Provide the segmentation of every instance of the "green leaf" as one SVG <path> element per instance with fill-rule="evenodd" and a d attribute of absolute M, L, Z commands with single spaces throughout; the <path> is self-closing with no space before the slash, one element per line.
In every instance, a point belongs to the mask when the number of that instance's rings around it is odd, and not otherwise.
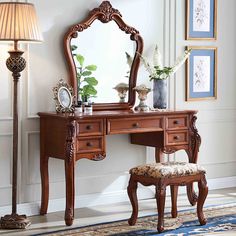
<path fill-rule="evenodd" d="M 89 85 L 85 85 L 83 88 L 84 94 L 87 95 L 96 95 L 97 93 L 97 91 L 93 86 Z"/>
<path fill-rule="evenodd" d="M 90 71 L 85 71 L 81 74 L 84 76 L 89 76 L 93 73 Z"/>
<path fill-rule="evenodd" d="M 78 71 L 76 75 L 77 79 L 80 79 L 81 77 L 81 75 Z"/>
<path fill-rule="evenodd" d="M 82 55 L 78 54 L 77 53 L 76 58 L 77 60 L 81 66 L 82 68 L 84 61 L 84 57 Z"/>
<path fill-rule="evenodd" d="M 71 45 L 71 51 L 75 51 L 78 47 L 75 45 Z M 73 53 L 73 55 L 74 55 L 74 54 Z"/>
<path fill-rule="evenodd" d="M 84 78 L 84 82 L 85 80 L 89 85 L 94 86 L 95 86 L 99 83 L 98 82 L 95 77 L 88 77 Z"/>
<path fill-rule="evenodd" d="M 89 65 L 84 68 L 91 71 L 96 71 L 97 67 L 96 65 Z"/>

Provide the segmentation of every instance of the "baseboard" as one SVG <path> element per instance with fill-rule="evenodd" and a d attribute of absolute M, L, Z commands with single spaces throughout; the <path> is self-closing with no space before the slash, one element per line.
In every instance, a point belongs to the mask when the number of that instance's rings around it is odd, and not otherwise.
<path fill-rule="evenodd" d="M 84 195 L 80 196 L 76 196 L 75 208 L 90 207 L 98 205 L 111 204 L 123 202 L 128 201 L 128 197 L 125 189 L 121 191 L 106 193 L 100 193 Z M 236 176 L 228 177 L 212 179 L 208 179 L 208 184 L 209 190 L 236 187 Z M 18 204 L 18 214 L 25 214 L 28 216 L 34 215 L 38 215 L 40 207 L 40 202 L 36 202 L 32 203 Z M 64 198 L 60 199 L 54 199 L 49 201 L 48 213 L 50 212 L 63 211 L 65 208 L 65 199 Z M 154 197 L 154 187 L 138 187 L 138 195 L 139 199 L 146 199 Z M 0 207 L 0 216 L 11 213 L 11 206 Z M 180 188 L 179 193 L 185 193 L 185 188 Z M 167 191 L 167 195 L 169 195 L 169 191 Z"/>

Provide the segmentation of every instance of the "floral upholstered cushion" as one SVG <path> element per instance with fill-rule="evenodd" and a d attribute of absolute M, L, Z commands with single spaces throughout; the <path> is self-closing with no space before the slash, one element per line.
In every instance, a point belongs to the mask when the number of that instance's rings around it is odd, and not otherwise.
<path fill-rule="evenodd" d="M 174 177 L 185 176 L 194 175 L 200 173 L 205 173 L 205 169 L 200 166 L 196 164 L 191 163 L 177 162 L 168 162 L 164 163 L 156 163 L 141 165 L 131 169 L 129 174 L 132 174 L 150 177 L 154 178 L 169 177 L 167 178 Z"/>

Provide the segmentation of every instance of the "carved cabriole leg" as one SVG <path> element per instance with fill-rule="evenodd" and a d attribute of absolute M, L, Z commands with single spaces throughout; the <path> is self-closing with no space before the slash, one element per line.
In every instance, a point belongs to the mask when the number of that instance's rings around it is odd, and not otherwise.
<path fill-rule="evenodd" d="M 178 186 L 170 186 L 171 194 L 171 198 L 172 208 L 171 213 L 173 218 L 176 218 L 177 216 L 177 198 L 178 190 Z M 177 150 L 175 148 L 169 147 L 165 147 L 162 149 L 162 153 L 168 154 L 172 154 L 176 152 Z"/>
<path fill-rule="evenodd" d="M 199 197 L 197 207 L 197 213 L 199 221 L 201 225 L 205 225 L 207 222 L 206 218 L 205 218 L 202 209 L 203 211 L 203 206 L 208 193 L 208 191 L 207 182 L 204 174 L 203 174 L 200 181 L 198 183 L 199 193 Z"/>
<path fill-rule="evenodd" d="M 131 174 L 131 176 L 129 182 L 129 184 L 127 190 L 128 194 L 132 207 L 132 213 L 131 217 L 128 221 L 129 225 L 135 225 L 135 224 L 137 220 L 138 213 L 138 209 L 137 192 L 137 180 L 136 182 Z"/>
<path fill-rule="evenodd" d="M 73 224 L 74 214 L 74 192 L 75 194 L 74 185 L 74 178 L 75 158 L 74 140 L 75 138 L 75 121 L 70 122 L 67 127 L 68 133 L 66 141 L 66 147 L 65 168 L 66 188 L 66 201 L 65 218 L 65 222 L 67 226 L 69 226 Z"/>
<path fill-rule="evenodd" d="M 156 198 L 158 213 L 158 220 L 157 229 L 160 234 L 163 230 L 164 232 L 164 215 L 165 203 L 166 191 L 166 187 L 161 180 L 160 180 L 156 187 Z"/>
<path fill-rule="evenodd" d="M 197 163 L 198 157 L 199 148 L 201 144 L 201 138 L 196 127 L 196 122 L 197 118 L 196 116 L 192 116 L 191 118 L 190 125 L 190 141 L 189 150 L 186 150 L 189 160 L 190 163 Z M 198 200 L 197 194 L 195 192 L 193 188 L 193 183 L 187 185 L 187 194 L 190 204 L 194 206 Z"/>
<path fill-rule="evenodd" d="M 48 169 L 48 165 L 49 157 L 47 156 L 43 153 L 41 153 L 40 161 L 40 165 L 41 181 L 41 186 L 42 190 L 41 195 L 41 205 L 40 214 L 42 215 L 47 214 L 48 205 L 49 197 L 49 184 Z"/>
<path fill-rule="evenodd" d="M 171 212 L 172 218 L 176 218 L 177 216 L 177 200 L 178 190 L 178 186 L 171 185 L 170 187 L 171 191 L 171 199 L 172 207 Z"/>

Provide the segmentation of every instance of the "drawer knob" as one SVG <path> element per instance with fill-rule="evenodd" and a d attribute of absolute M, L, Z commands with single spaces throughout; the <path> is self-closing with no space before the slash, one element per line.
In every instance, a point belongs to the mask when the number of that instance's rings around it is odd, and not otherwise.
<path fill-rule="evenodd" d="M 87 142 L 86 146 L 87 144 L 87 147 L 92 147 L 93 146 L 91 142 Z"/>
<path fill-rule="evenodd" d="M 133 126 L 135 128 L 139 128 L 139 123 L 134 123 Z"/>
<path fill-rule="evenodd" d="M 176 135 L 175 137 L 174 135 L 174 140 L 179 140 L 180 138 L 180 136 Z"/>
<path fill-rule="evenodd" d="M 86 128 L 87 130 L 91 130 L 92 129 L 92 125 L 87 125 Z"/>
<path fill-rule="evenodd" d="M 177 120 L 176 119 L 173 123 L 177 125 L 179 124 L 179 121 Z"/>

